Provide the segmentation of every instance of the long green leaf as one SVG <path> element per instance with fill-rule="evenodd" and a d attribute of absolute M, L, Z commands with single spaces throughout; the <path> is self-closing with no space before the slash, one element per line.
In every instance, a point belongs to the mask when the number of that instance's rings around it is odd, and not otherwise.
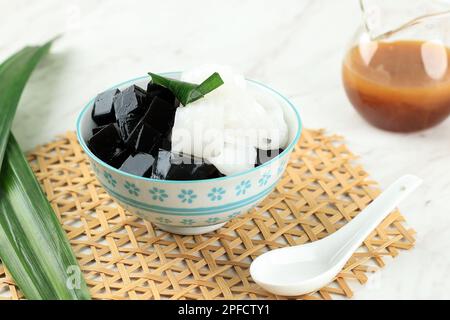
<path fill-rule="evenodd" d="M 0 67 L 0 164 L 2 163 L 5 149 L 6 147 L 11 126 L 21 95 L 26 84 L 33 71 L 44 55 L 49 51 L 52 41 L 51 41 L 42 46 L 38 46 L 26 47 L 3 62 Z"/>
<path fill-rule="evenodd" d="M 152 77 L 152 82 L 156 84 L 164 87 L 170 90 L 176 97 L 184 106 L 197 100 L 204 97 L 207 94 L 224 84 L 223 80 L 217 72 L 214 73 L 200 84 L 194 84 L 170 78 L 165 77 L 157 74 L 151 73 L 147 73 Z"/>
<path fill-rule="evenodd" d="M 7 147 L 0 177 L 0 256 L 20 288 L 28 299 L 88 299 L 89 295 L 75 257 L 57 218 L 41 189 L 14 137 L 11 134 Z"/>
<path fill-rule="evenodd" d="M 55 214 L 40 187 L 16 141 L 9 131 L 21 95 L 27 81 L 39 61 L 49 50 L 51 42 L 41 47 L 27 47 L 4 62 L 0 67 L 0 158 L 3 162 L 0 173 L 0 257 L 8 269 L 16 283 L 28 299 L 90 299 L 89 294 L 75 257 L 64 232 Z"/>

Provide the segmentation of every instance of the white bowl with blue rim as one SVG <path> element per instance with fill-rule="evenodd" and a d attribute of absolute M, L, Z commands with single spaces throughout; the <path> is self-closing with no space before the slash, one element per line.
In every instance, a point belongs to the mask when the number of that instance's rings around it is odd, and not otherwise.
<path fill-rule="evenodd" d="M 301 120 L 297 109 L 286 97 L 267 86 L 252 80 L 247 80 L 249 90 L 261 90 L 277 99 L 282 107 L 289 130 L 289 143 L 285 150 L 273 159 L 258 167 L 233 175 L 219 178 L 203 180 L 179 181 L 160 180 L 136 176 L 119 170 L 109 165 L 94 155 L 87 146 L 87 142 L 92 135 L 92 130 L 95 126 L 91 116 L 94 98 L 87 104 L 79 115 L 77 122 L 77 137 L 83 149 L 88 156 L 92 167 L 98 180 L 113 199 L 125 209 L 134 214 L 157 225 L 160 229 L 177 234 L 188 235 L 204 234 L 220 228 L 230 220 L 244 214 L 257 205 L 272 192 L 285 170 L 291 153 L 300 138 L 302 127 Z M 149 80 L 148 75 L 122 83 L 113 88 L 123 89 L 134 84 L 145 88 Z M 163 74 L 167 77 L 180 78 L 180 72 Z"/>

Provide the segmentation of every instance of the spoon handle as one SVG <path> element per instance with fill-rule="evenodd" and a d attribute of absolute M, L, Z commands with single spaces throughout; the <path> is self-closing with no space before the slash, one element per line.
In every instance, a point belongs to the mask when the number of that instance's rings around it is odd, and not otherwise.
<path fill-rule="evenodd" d="M 334 259 L 344 260 L 347 261 L 353 253 L 370 234 L 383 220 L 386 216 L 396 208 L 398 204 L 418 187 L 422 182 L 421 178 L 411 175 L 405 175 L 391 185 L 350 222 L 340 230 L 331 235 L 329 240 L 341 246 L 334 256 Z"/>

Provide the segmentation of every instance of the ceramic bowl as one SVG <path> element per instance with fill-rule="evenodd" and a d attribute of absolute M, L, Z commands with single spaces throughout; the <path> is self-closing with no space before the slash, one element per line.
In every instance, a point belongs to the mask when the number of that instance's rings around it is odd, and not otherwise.
<path fill-rule="evenodd" d="M 101 184 L 113 199 L 125 209 L 134 214 L 157 225 L 160 229 L 177 234 L 192 235 L 207 233 L 220 228 L 228 221 L 245 213 L 259 203 L 272 192 L 284 172 L 290 155 L 301 135 L 302 126 L 299 114 L 295 106 L 285 97 L 276 91 L 263 84 L 247 79 L 250 90 L 261 90 L 279 101 L 289 128 L 289 144 L 285 151 L 270 161 L 256 168 L 230 176 L 215 179 L 184 181 L 166 181 L 140 177 L 123 172 L 109 165 L 97 157 L 88 149 L 87 142 L 91 137 L 94 124 L 91 118 L 94 98 L 84 108 L 77 119 L 77 134 L 79 142 L 89 158 L 92 168 Z M 123 89 L 133 84 L 146 88 L 150 77 L 146 76 L 125 82 L 113 88 Z M 179 78 L 180 73 L 163 74 L 175 78 Z"/>

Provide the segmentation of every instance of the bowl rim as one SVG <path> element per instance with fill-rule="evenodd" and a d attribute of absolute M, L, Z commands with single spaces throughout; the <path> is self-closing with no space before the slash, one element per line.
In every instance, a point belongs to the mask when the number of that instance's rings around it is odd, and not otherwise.
<path fill-rule="evenodd" d="M 269 166 L 273 163 L 289 153 L 294 149 L 300 138 L 303 129 L 302 122 L 298 109 L 289 99 L 279 92 L 272 88 L 256 80 L 246 78 L 246 80 L 262 87 L 281 97 L 291 108 L 295 114 L 298 125 L 298 128 L 294 138 L 285 149 L 284 151 L 269 161 L 257 167 L 231 175 L 217 178 L 194 180 L 162 180 L 144 177 L 139 176 L 125 172 L 113 167 L 96 156 L 89 148 L 81 135 L 81 123 L 87 111 L 94 101 L 95 97 L 90 100 L 83 108 L 77 117 L 76 126 L 76 133 L 78 141 L 86 154 L 97 162 L 103 166 L 116 173 L 126 177 L 149 182 L 155 182 L 163 184 L 186 184 L 212 182 L 230 180 L 237 177 L 246 175 L 260 170 L 265 167 Z M 116 88 L 131 83 L 150 78 L 146 75 L 125 81 L 111 87 L 105 91 Z M 180 71 L 175 71 L 171 72 L 162 72 L 157 74 L 168 76 L 182 73 Z"/>

